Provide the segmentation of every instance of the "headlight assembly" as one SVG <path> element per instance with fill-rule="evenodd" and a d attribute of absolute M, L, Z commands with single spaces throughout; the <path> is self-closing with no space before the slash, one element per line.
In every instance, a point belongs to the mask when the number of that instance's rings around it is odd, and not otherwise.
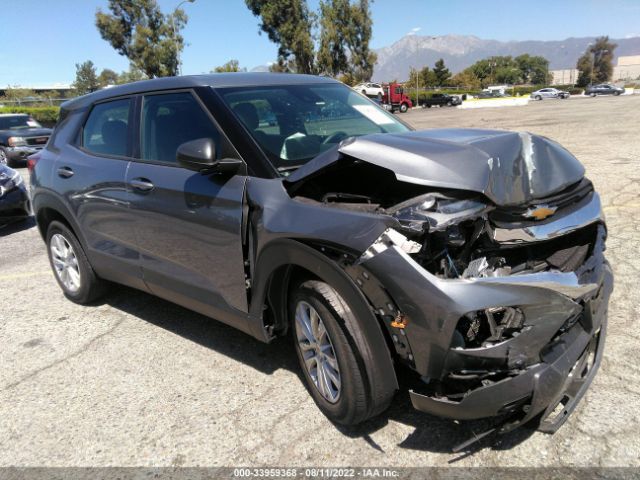
<path fill-rule="evenodd" d="M 491 208 L 485 203 L 476 198 L 464 199 L 450 197 L 440 193 L 428 193 L 397 205 L 388 210 L 402 225 L 413 230 L 424 230 L 425 222 L 431 230 L 440 230 L 469 218 L 475 218 Z"/>
<path fill-rule="evenodd" d="M 19 137 L 15 136 L 13 137 L 9 137 L 7 143 L 8 141 L 8 145 L 12 147 L 23 146 L 27 145 L 26 141 L 23 137 Z"/>

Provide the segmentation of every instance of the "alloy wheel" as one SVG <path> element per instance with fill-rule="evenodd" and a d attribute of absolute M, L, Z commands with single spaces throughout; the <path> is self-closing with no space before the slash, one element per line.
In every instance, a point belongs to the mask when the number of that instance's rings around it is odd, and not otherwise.
<path fill-rule="evenodd" d="M 59 280 L 69 292 L 74 293 L 80 289 L 81 285 L 81 279 L 80 270 L 76 254 L 72 246 L 63 235 L 56 233 L 50 238 L 50 252 L 55 273 Z"/>
<path fill-rule="evenodd" d="M 322 319 L 314 307 L 304 301 L 299 301 L 295 310 L 295 329 L 298 345 L 303 358 L 305 367 L 315 387 L 325 400 L 331 403 L 336 403 L 340 397 L 341 389 L 341 374 L 333 345 Z"/>

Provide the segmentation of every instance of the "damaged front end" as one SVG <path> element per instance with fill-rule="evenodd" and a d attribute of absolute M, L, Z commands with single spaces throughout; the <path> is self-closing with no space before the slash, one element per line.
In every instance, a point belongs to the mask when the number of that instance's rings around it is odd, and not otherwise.
<path fill-rule="evenodd" d="M 502 419 L 498 431 L 503 433 L 539 416 L 541 430 L 552 433 L 560 427 L 583 395 L 599 366 L 604 342 L 608 301 L 613 287 L 613 276 L 604 255 L 606 231 L 599 198 L 576 159 L 555 143 L 528 134 L 476 131 L 438 131 L 386 136 L 384 141 L 355 141 L 342 146 L 330 161 L 328 154 L 288 180 L 288 192 L 296 202 L 382 216 L 395 220 L 358 258 L 341 264 L 370 300 L 393 340 L 397 358 L 421 375 L 421 387 L 410 393 L 414 408 L 447 418 L 466 420 L 493 417 Z M 412 171 L 402 159 L 384 162 L 384 153 L 411 156 L 421 160 L 423 168 Z M 425 164 L 432 170 L 423 175 Z"/>

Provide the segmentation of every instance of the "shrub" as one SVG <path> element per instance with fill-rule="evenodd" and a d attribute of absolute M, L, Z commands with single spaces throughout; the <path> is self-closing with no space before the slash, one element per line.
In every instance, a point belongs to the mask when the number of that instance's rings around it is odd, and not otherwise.
<path fill-rule="evenodd" d="M 34 119 L 43 125 L 49 127 L 54 126 L 58 118 L 60 107 L 37 107 L 9 106 L 0 107 L 0 113 L 19 113 L 31 115 Z"/>

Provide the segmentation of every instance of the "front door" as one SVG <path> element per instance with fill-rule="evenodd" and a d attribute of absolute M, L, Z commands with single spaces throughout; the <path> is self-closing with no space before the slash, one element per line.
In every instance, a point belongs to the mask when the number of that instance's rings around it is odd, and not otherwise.
<path fill-rule="evenodd" d="M 140 160 L 133 160 L 127 172 L 126 180 L 131 192 L 131 207 L 137 219 L 135 228 L 141 259 L 144 280 L 151 291 L 157 295 L 219 319 L 225 321 L 225 312 L 248 312 L 242 240 L 243 203 L 246 175 L 203 174 L 180 167 L 176 161 L 176 150 L 182 143 L 201 138 L 212 138 L 216 144 L 218 159 L 237 154 L 219 131 L 205 108 L 191 91 L 180 92 L 145 95 L 142 100 L 140 143 Z"/>

